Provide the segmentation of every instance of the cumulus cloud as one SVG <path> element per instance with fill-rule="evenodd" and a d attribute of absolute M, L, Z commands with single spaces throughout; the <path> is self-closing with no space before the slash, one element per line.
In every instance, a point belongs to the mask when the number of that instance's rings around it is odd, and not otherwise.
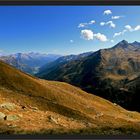
<path fill-rule="evenodd" d="M 121 16 L 113 16 L 110 18 L 115 19 L 119 19 L 123 17 Z"/>
<path fill-rule="evenodd" d="M 110 21 L 106 22 L 100 22 L 100 26 L 110 25 L 108 26 L 111 28 L 115 28 L 116 26 L 114 22 L 113 21 Z"/>
<path fill-rule="evenodd" d="M 112 12 L 111 10 L 105 10 L 103 14 L 105 15 L 109 15 L 113 13 Z"/>
<path fill-rule="evenodd" d="M 94 24 L 95 22 L 95 20 L 92 20 L 88 23 L 90 24 Z"/>
<path fill-rule="evenodd" d="M 125 28 L 126 29 L 129 31 L 132 31 L 133 30 L 131 26 L 130 25 L 126 25 Z"/>
<path fill-rule="evenodd" d="M 140 25 L 137 25 L 134 29 L 134 31 L 136 31 L 140 30 Z"/>
<path fill-rule="evenodd" d="M 111 28 L 115 28 L 117 26 L 112 22 L 114 21 L 108 21 L 106 24 L 110 26 Z"/>
<path fill-rule="evenodd" d="M 98 33 L 94 34 L 92 30 L 90 30 L 84 29 L 86 30 L 81 30 L 81 35 L 83 39 L 88 40 L 93 40 L 94 38 L 100 41 L 104 42 L 108 40 L 106 36 L 104 34 Z"/>
<path fill-rule="evenodd" d="M 125 25 L 124 29 L 125 28 L 123 31 L 115 33 L 113 37 L 114 38 L 118 36 L 122 35 L 126 32 L 130 32 L 139 31 L 140 29 L 140 25 L 135 26 L 134 28 L 129 25 Z"/>
<path fill-rule="evenodd" d="M 137 25 L 137 26 L 133 28 L 129 25 L 126 25 L 125 28 L 126 29 L 131 32 L 137 31 L 140 30 L 140 25 Z"/>
<path fill-rule="evenodd" d="M 123 35 L 122 34 L 122 32 L 116 32 L 118 33 L 114 33 L 113 39 L 114 38 L 117 36 Z"/>
<path fill-rule="evenodd" d="M 113 38 L 117 37 L 118 36 L 123 35 L 126 31 L 127 33 L 127 30 L 123 30 L 123 31 L 115 33 L 114 34 Z"/>
<path fill-rule="evenodd" d="M 140 25 L 135 26 L 134 28 L 129 25 L 125 25 L 125 29 L 123 31 L 115 33 L 113 37 L 114 38 L 118 36 L 122 35 L 126 32 L 130 32 L 139 31 L 140 29 Z"/>
<path fill-rule="evenodd" d="M 106 42 L 108 40 L 106 36 L 104 34 L 98 33 L 93 35 L 95 36 L 94 37 L 99 40 L 103 42 Z"/>
<path fill-rule="evenodd" d="M 88 40 L 93 40 L 94 36 L 93 32 L 94 31 L 90 30 L 84 29 L 86 30 L 81 30 L 81 35 L 83 39 Z"/>
<path fill-rule="evenodd" d="M 91 20 L 91 21 L 83 23 L 80 23 L 78 26 L 78 28 L 88 27 L 86 26 L 90 25 L 95 24 L 96 21 L 95 20 Z"/>
<path fill-rule="evenodd" d="M 100 25 L 103 26 L 107 23 L 104 22 L 100 22 Z"/>

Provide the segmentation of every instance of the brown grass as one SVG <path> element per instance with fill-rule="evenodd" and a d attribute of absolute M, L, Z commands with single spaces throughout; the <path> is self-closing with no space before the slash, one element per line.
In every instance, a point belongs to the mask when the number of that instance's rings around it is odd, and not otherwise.
<path fill-rule="evenodd" d="M 73 132 L 78 133 L 81 131 L 89 133 L 94 133 L 93 128 L 95 128 L 99 131 L 105 128 L 112 128 L 113 133 L 116 128 L 123 128 L 127 129 L 127 127 L 131 128 L 135 130 L 139 131 L 140 129 L 138 124 L 140 119 L 140 114 L 135 112 L 130 112 L 124 109 L 117 105 L 117 106 L 106 100 L 94 95 L 89 94 L 74 86 L 61 82 L 49 81 L 38 79 L 29 75 L 23 73 L 17 70 L 2 62 L 0 62 L 0 103 L 6 102 L 10 102 L 14 103 L 19 107 L 13 111 L 0 110 L 1 111 L 7 114 L 22 114 L 21 120 L 14 122 L 10 122 L 6 121 L 2 122 L 4 127 L 5 125 L 7 129 L 9 123 L 12 125 L 16 125 L 16 127 L 11 130 L 18 129 L 26 133 L 30 131 L 36 133 L 42 131 L 47 133 L 50 130 L 62 130 L 66 129 L 67 133 Z M 59 120 L 57 123 L 53 122 L 48 119 L 50 115 Z M 37 107 L 38 109 L 37 111 L 33 111 L 32 107 Z M 27 108 L 25 110 L 21 109 L 23 105 Z M 60 131 L 57 132 L 61 133 Z"/>

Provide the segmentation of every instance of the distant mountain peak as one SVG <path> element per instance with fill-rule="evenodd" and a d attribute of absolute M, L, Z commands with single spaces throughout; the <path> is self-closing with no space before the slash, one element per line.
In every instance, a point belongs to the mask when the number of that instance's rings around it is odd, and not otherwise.
<path fill-rule="evenodd" d="M 140 43 L 140 42 L 136 41 L 132 42 L 135 43 Z"/>
<path fill-rule="evenodd" d="M 128 41 L 124 40 L 122 40 L 122 41 L 117 44 L 125 45 L 128 45 L 129 44 Z"/>
<path fill-rule="evenodd" d="M 128 41 L 124 40 L 121 41 L 112 48 L 127 48 L 129 45 Z"/>
<path fill-rule="evenodd" d="M 140 42 L 136 41 L 132 42 L 134 43 L 130 43 L 135 46 L 140 46 Z"/>

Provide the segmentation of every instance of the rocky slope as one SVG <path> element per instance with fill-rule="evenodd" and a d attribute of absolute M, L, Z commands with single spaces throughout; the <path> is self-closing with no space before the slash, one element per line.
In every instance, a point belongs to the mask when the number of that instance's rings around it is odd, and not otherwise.
<path fill-rule="evenodd" d="M 140 118 L 140 114 L 136 112 L 131 112 L 124 109 L 119 106 L 97 96 L 89 94 L 76 87 L 70 85 L 66 83 L 60 82 L 42 80 L 31 76 L 19 71 L 4 63 L 0 61 L 0 125 L 0 133 L 4 134 L 104 134 L 116 135 L 125 134 L 136 134 L 140 133 L 140 127 L 139 122 Z"/>

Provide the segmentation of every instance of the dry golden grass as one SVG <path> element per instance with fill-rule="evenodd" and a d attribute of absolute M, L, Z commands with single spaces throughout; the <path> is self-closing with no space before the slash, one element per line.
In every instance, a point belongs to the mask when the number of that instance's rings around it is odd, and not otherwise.
<path fill-rule="evenodd" d="M 91 132 L 97 133 L 92 129 L 95 128 L 101 130 L 104 128 L 109 128 L 113 129 L 113 134 L 114 129 L 121 128 L 128 129 L 126 128 L 131 128 L 139 132 L 140 130 L 139 122 L 140 118 L 140 114 L 136 112 L 131 112 L 124 109 L 119 106 L 97 96 L 89 94 L 83 91 L 79 88 L 73 86 L 62 82 L 48 81 L 39 79 L 26 74 L 19 71 L 0 61 L 0 104 L 6 102 L 14 103 L 18 106 L 15 110 L 11 111 L 0 109 L 0 112 L 4 112 L 6 115 L 11 114 L 20 114 L 20 120 L 11 122 L 7 121 L 1 121 L 3 127 L 8 128 L 15 125 L 15 127 L 10 128 L 10 130 L 23 131 L 18 133 L 26 133 L 30 132 L 47 133 L 46 130 L 59 130 L 58 133 L 61 133 L 65 128 L 68 134 L 71 130 L 77 133 L 87 132 L 87 128 L 89 133 L 93 133 Z M 39 108 L 36 110 L 34 110 L 34 107 Z M 25 109 L 21 109 L 24 105 Z M 50 116 L 52 117 L 50 120 Z"/>

